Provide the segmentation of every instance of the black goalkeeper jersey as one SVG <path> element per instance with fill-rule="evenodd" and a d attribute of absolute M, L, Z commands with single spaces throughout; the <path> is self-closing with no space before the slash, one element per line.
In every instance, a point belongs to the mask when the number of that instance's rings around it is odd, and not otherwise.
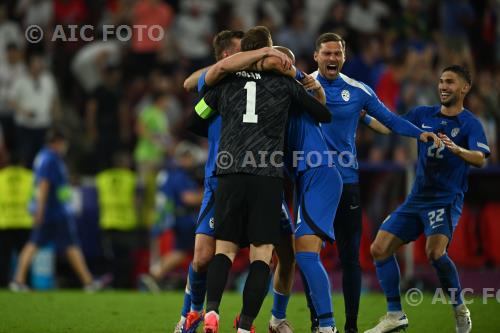
<path fill-rule="evenodd" d="M 204 99 L 207 105 L 219 112 L 222 118 L 222 125 L 217 160 L 217 175 L 240 173 L 245 173 L 263 176 L 278 177 L 283 177 L 283 157 L 285 131 L 289 108 L 292 103 L 300 109 L 311 113 L 316 120 L 323 122 L 329 122 L 331 118 L 329 110 L 307 93 L 303 87 L 294 79 L 270 72 L 257 72 L 241 71 L 230 75 L 206 93 Z"/>

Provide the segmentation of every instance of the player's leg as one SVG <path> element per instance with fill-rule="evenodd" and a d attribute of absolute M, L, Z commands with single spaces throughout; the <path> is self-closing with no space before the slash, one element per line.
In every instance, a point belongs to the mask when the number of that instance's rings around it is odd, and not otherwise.
<path fill-rule="evenodd" d="M 37 245 L 33 242 L 29 241 L 23 248 L 19 256 L 16 271 L 12 282 L 10 288 L 14 291 L 22 291 L 27 290 L 26 285 L 26 278 L 28 270 L 32 262 L 33 258 L 36 253 L 38 249 Z M 14 290 L 18 288 L 20 290 Z"/>
<path fill-rule="evenodd" d="M 334 224 L 335 236 L 343 275 L 342 282 L 342 287 L 345 306 L 345 314 L 346 318 L 345 329 L 346 333 L 357 332 L 357 320 L 359 307 L 361 288 L 361 269 L 359 259 L 360 242 L 362 229 L 362 214 L 359 189 L 359 184 L 344 184 L 341 197 Z"/>
<path fill-rule="evenodd" d="M 92 276 L 89 271 L 82 253 L 79 247 L 75 245 L 67 246 L 66 253 L 67 257 L 70 264 L 76 273 L 79 278 L 81 282 L 84 286 L 90 285 L 93 281 Z"/>
<path fill-rule="evenodd" d="M 294 278 L 295 268 L 295 257 L 293 227 L 291 223 L 290 215 L 284 201 L 282 205 L 281 232 L 280 243 L 275 248 L 278 259 L 278 263 L 275 270 L 273 284 L 273 306 L 271 312 L 272 313 L 269 325 L 270 332 L 283 333 L 292 332 L 290 325 L 286 319 L 286 312 L 290 296 Z"/>
<path fill-rule="evenodd" d="M 289 325 L 286 321 L 286 311 L 290 296 L 294 278 L 295 264 L 294 238 L 293 234 L 281 234 L 280 243 L 275 248 L 278 259 L 278 263 L 273 278 L 273 299 L 272 316 L 270 322 L 270 330 L 273 332 L 291 332 Z M 278 328 L 283 325 L 283 329 Z M 284 330 L 288 327 L 288 330 Z"/>
<path fill-rule="evenodd" d="M 243 306 L 239 317 L 238 328 L 238 332 L 251 332 L 253 323 L 258 314 L 269 288 L 270 270 L 270 264 L 274 246 L 271 244 L 261 244 L 263 245 L 250 244 L 250 262 L 249 273 L 245 282 L 243 293 Z"/>
<path fill-rule="evenodd" d="M 333 310 L 329 277 L 320 259 L 320 252 L 323 244 L 323 240 L 334 241 L 333 221 L 340 198 L 342 186 L 341 178 L 336 169 L 322 167 L 308 170 L 298 179 L 299 202 L 296 235 L 296 261 L 306 281 L 313 306 L 319 320 L 319 332 L 336 332 Z"/>
<path fill-rule="evenodd" d="M 10 289 L 14 291 L 24 291 L 29 290 L 26 284 L 26 278 L 28 270 L 37 251 L 40 246 L 44 246 L 53 236 L 54 232 L 54 226 L 46 221 L 41 224 L 34 226 L 31 232 L 29 240 L 22 249 L 19 255 L 18 262 L 13 280 L 10 285 Z"/>
<path fill-rule="evenodd" d="M 238 326 L 238 332 L 251 332 L 253 322 L 259 312 L 264 299 L 268 291 L 270 274 L 270 266 L 274 245 L 279 243 L 281 234 L 280 227 L 282 202 L 283 180 L 279 178 L 259 176 L 251 176 L 247 178 L 247 192 L 248 222 L 246 226 L 246 235 L 250 244 L 250 263 L 249 274 L 245 282 L 243 294 L 243 305 Z"/>
<path fill-rule="evenodd" d="M 217 188 L 215 192 L 215 230 L 216 246 L 215 255 L 209 265 L 207 273 L 207 297 L 204 330 L 207 333 L 218 333 L 218 320 L 219 306 L 230 269 L 238 250 L 246 219 L 244 215 L 246 208 L 247 182 L 246 181 L 247 175 L 236 174 L 219 176 Z"/>
<path fill-rule="evenodd" d="M 402 309 L 400 293 L 400 271 L 399 266 L 394 254 L 404 243 L 414 240 L 422 233 L 423 229 L 419 219 L 418 212 L 409 211 L 404 204 L 384 220 L 370 249 L 375 264 L 377 276 L 387 301 L 387 313 L 374 328 L 364 332 L 367 333 L 379 333 L 395 331 L 408 327 L 408 320 Z"/>
<path fill-rule="evenodd" d="M 218 333 L 219 308 L 224 290 L 232 263 L 239 249 L 238 245 L 230 241 L 218 240 L 216 242 L 216 252 L 214 257 L 209 265 L 207 275 L 207 296 L 204 333 Z"/>
<path fill-rule="evenodd" d="M 206 289 L 206 278 L 208 266 L 214 255 L 215 251 L 214 224 L 214 203 L 215 199 L 214 194 L 217 183 L 216 177 L 207 177 L 204 181 L 204 194 L 198 218 L 196 230 L 193 260 L 189 267 L 185 291 L 184 303 L 181 312 L 181 317 L 176 327 L 181 327 L 186 332 L 195 331 L 204 316 L 202 312 L 205 299 Z"/>
<path fill-rule="evenodd" d="M 427 257 L 436 271 L 443 290 L 450 298 L 455 313 L 456 325 L 456 331 L 460 333 L 467 333 L 471 331 L 472 325 L 470 316 L 470 312 L 464 303 L 462 296 L 462 290 L 457 269 L 455 265 L 447 253 L 447 248 L 454 229 L 458 222 L 460 216 L 460 212 L 449 208 L 440 208 L 424 212 L 422 218 L 426 223 L 425 232 L 427 237 L 426 244 L 426 253 Z"/>
<path fill-rule="evenodd" d="M 328 332 L 329 328 L 333 332 L 332 327 L 335 327 L 335 321 L 333 317 L 333 310 L 329 277 L 321 261 L 319 254 L 323 244 L 323 240 L 319 237 L 315 235 L 302 235 L 296 237 L 296 259 L 299 267 L 306 280 L 309 291 L 310 298 L 318 317 L 319 323 L 319 332 Z"/>

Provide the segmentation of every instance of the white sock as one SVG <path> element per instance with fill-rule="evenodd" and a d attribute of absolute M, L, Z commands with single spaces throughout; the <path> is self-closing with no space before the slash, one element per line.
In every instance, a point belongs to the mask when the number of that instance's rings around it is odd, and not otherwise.
<path fill-rule="evenodd" d="M 333 327 L 320 327 L 319 330 L 320 333 L 333 333 L 335 332 Z"/>
<path fill-rule="evenodd" d="M 274 315 L 272 315 L 270 321 L 271 326 L 277 326 L 286 320 L 285 318 L 281 319 L 276 318 Z"/>
<path fill-rule="evenodd" d="M 184 324 L 185 323 L 187 318 L 183 316 L 181 316 L 180 321 L 181 324 Z"/>
<path fill-rule="evenodd" d="M 398 319 L 404 315 L 404 312 L 402 311 L 389 311 L 388 314 L 390 317 L 397 317 L 397 319 Z"/>
<path fill-rule="evenodd" d="M 250 333 L 250 331 L 242 329 L 243 328 L 238 328 L 238 329 L 237 333 Z"/>

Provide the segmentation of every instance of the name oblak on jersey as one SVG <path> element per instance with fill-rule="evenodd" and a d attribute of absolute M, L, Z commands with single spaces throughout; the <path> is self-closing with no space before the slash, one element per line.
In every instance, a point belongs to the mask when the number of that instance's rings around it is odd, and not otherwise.
<path fill-rule="evenodd" d="M 261 79 L 261 75 L 260 73 L 252 72 L 242 71 L 240 71 L 235 73 L 237 77 L 238 76 L 241 77 L 250 78 L 254 79 L 259 80 Z"/>

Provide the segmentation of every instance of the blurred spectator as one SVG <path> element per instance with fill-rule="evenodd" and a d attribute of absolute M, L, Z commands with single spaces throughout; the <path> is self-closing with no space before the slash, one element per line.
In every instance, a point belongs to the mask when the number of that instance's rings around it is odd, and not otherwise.
<path fill-rule="evenodd" d="M 497 138 L 498 140 L 498 128 L 494 117 L 486 112 L 486 103 L 484 99 L 478 92 L 474 90 L 468 95 L 467 100 L 467 108 L 477 116 L 482 125 L 484 129 L 487 141 L 491 152 L 488 163 L 493 164 L 497 163 L 498 161 Z"/>
<path fill-rule="evenodd" d="M 313 0 L 305 0 L 305 12 L 308 30 L 313 33 L 317 33 L 321 23 L 328 19 L 329 14 L 331 16 L 332 12 L 330 10 L 335 3 L 344 2 L 344 0 L 325 0 L 321 1 Z M 328 32 L 326 31 L 319 31 L 322 32 Z"/>
<path fill-rule="evenodd" d="M 0 5 L 0 64 L 6 61 L 6 56 L 7 46 L 12 43 L 16 44 L 21 48 L 24 46 L 25 42 L 24 34 L 22 32 L 19 26 L 16 22 L 9 20 L 8 16 L 7 7 L 6 3 L 2 2 Z"/>
<path fill-rule="evenodd" d="M 87 44 L 78 51 L 71 64 L 71 68 L 74 75 L 87 94 L 88 94 L 96 90 L 102 83 L 102 75 L 104 68 L 108 65 L 118 66 L 121 62 L 122 52 L 122 44 L 117 40 L 109 40 L 107 41 L 95 41 Z"/>
<path fill-rule="evenodd" d="M 51 0 L 20 0 L 17 5 L 16 12 L 17 15 L 23 18 L 22 23 L 25 28 L 31 25 L 36 25 L 41 27 L 45 32 L 53 20 L 54 12 L 54 8 Z"/>
<path fill-rule="evenodd" d="M 1 123 L 0 126 L 0 169 L 4 166 L 7 160 L 8 156 L 8 152 L 6 148 L 3 129 Z"/>
<path fill-rule="evenodd" d="M 405 55 L 401 54 L 390 59 L 387 67 L 383 70 L 381 74 L 375 90 L 378 97 L 392 112 L 396 112 L 400 97 L 401 89 L 401 85 L 406 76 L 405 59 Z"/>
<path fill-rule="evenodd" d="M 476 13 L 468 0 L 442 0 L 440 3 L 440 12 L 441 30 L 446 46 L 451 49 L 457 51 L 461 51 L 465 48 L 469 48 L 468 32 L 476 20 Z"/>
<path fill-rule="evenodd" d="M 12 266 L 11 260 L 14 256 L 19 254 L 22 248 L 29 238 L 31 228 L 33 224 L 33 218 L 28 211 L 27 208 L 33 194 L 33 175 L 32 171 L 19 165 L 13 154 L 7 167 L 0 169 L 0 208 L 0 248 L 0 287 L 6 287 L 11 278 Z"/>
<path fill-rule="evenodd" d="M 151 104 L 145 107 L 139 114 L 136 128 L 138 139 L 134 153 L 134 157 L 136 164 L 136 168 L 138 172 L 139 182 L 143 191 L 140 204 L 140 215 L 142 222 L 146 225 L 150 225 L 153 220 L 153 215 L 155 184 L 155 178 L 164 161 L 169 148 L 169 128 L 168 119 L 165 113 L 168 100 L 167 95 L 160 91 L 153 93 L 152 97 Z"/>
<path fill-rule="evenodd" d="M 158 53 L 161 49 L 163 44 L 162 40 L 158 40 L 170 26 L 173 20 L 173 11 L 171 6 L 160 0 L 138 0 L 135 4 L 132 10 L 132 26 L 134 27 L 131 45 L 132 55 L 132 69 L 137 76 L 147 76 L 152 69 L 156 66 Z"/>
<path fill-rule="evenodd" d="M 125 148 L 130 139 L 130 129 L 129 112 L 127 106 L 123 101 L 121 81 L 122 73 L 119 67 L 115 65 L 109 65 L 103 70 L 102 77 L 102 84 L 96 89 L 87 103 L 86 110 L 86 120 L 88 141 L 92 146 L 98 170 L 102 170 L 111 167 L 113 154 L 121 148 Z"/>
<path fill-rule="evenodd" d="M 378 81 L 383 67 L 382 64 L 382 53 L 381 44 L 378 38 L 369 38 L 371 39 L 365 40 L 360 44 L 361 48 L 360 53 L 349 59 L 347 59 L 342 71 L 346 75 L 354 79 L 362 82 L 373 88 L 374 90 Z"/>
<path fill-rule="evenodd" d="M 389 17 L 390 11 L 388 7 L 384 3 L 377 0 L 355 0 L 351 2 L 348 10 L 347 21 L 350 27 L 358 33 L 367 34 L 374 34 L 380 31 L 381 25 L 381 20 Z"/>
<path fill-rule="evenodd" d="M 352 36 L 351 30 L 350 30 L 346 20 L 347 14 L 347 7 L 343 1 L 336 1 L 330 8 L 328 14 L 319 29 L 318 34 L 329 32 L 334 32 L 338 34 L 344 38 L 344 40 L 351 40 Z"/>
<path fill-rule="evenodd" d="M 175 25 L 175 34 L 179 48 L 182 54 L 189 62 L 186 67 L 192 72 L 211 63 L 211 39 L 214 32 L 214 25 L 210 16 L 203 12 L 199 3 L 190 1 L 190 6 L 186 5 L 178 15 Z"/>
<path fill-rule="evenodd" d="M 98 195 L 99 209 L 99 222 L 102 233 L 102 243 L 103 253 L 106 261 L 106 265 L 113 276 L 113 286 L 116 288 L 131 288 L 134 284 L 132 279 L 133 273 L 133 263 L 130 259 L 132 256 L 134 234 L 131 232 L 137 228 L 136 174 L 131 170 L 132 166 L 130 155 L 126 151 L 121 151 L 114 154 L 114 164 L 112 168 L 104 170 L 96 176 L 96 186 Z"/>
<path fill-rule="evenodd" d="M 175 150 L 174 157 L 175 165 L 161 172 L 157 178 L 157 185 L 156 208 L 157 214 L 155 224 L 153 228 L 153 237 L 157 237 L 166 231 L 173 230 L 175 238 L 175 245 L 172 251 L 161 254 L 160 260 L 151 267 L 150 274 L 142 277 L 142 282 L 152 291 L 159 291 L 157 283 L 168 273 L 184 262 L 192 252 L 194 247 L 195 232 L 198 209 L 203 196 L 201 189 L 193 175 L 193 170 L 197 164 L 196 153 L 199 149 L 196 145 L 183 141 L 178 144 Z"/>
<path fill-rule="evenodd" d="M 296 13 L 292 18 L 291 25 L 283 28 L 274 36 L 275 40 L 275 44 L 280 45 L 285 45 L 294 53 L 296 57 L 310 56 L 314 51 L 314 46 L 312 42 L 315 36 L 306 29 L 304 16 L 300 13 Z"/>
<path fill-rule="evenodd" d="M 11 105 L 15 112 L 14 119 L 16 127 L 16 152 L 23 165 L 31 167 L 34 157 L 41 148 L 43 144 L 46 131 L 60 115 L 60 108 L 56 83 L 52 74 L 44 69 L 45 64 L 42 55 L 38 54 L 32 54 L 28 60 L 28 70 L 27 74 L 21 76 L 15 81 L 11 91 L 10 99 Z"/>
<path fill-rule="evenodd" d="M 0 64 L 0 123 L 4 129 L 5 146 L 9 151 L 13 151 L 15 147 L 15 138 L 14 111 L 9 103 L 11 91 L 16 80 L 22 76 L 26 75 L 26 68 L 22 58 L 22 53 L 18 46 L 14 43 L 7 44 L 7 56 L 6 61 Z"/>

